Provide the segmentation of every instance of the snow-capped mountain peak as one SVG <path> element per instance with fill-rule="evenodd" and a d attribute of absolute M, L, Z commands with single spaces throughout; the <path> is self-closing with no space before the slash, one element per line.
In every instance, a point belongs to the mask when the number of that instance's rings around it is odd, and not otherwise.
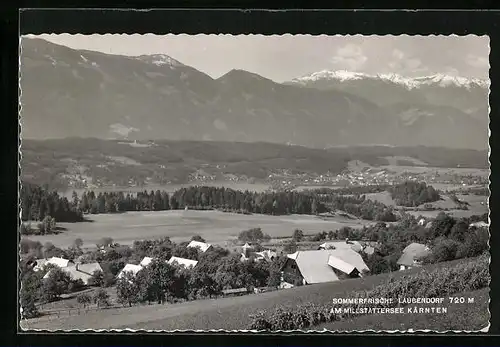
<path fill-rule="evenodd" d="M 170 66 L 179 66 L 184 65 L 178 61 L 167 55 L 161 54 L 156 54 L 152 55 L 142 55 L 134 58 L 151 63 L 157 66 L 167 65 Z"/>
<path fill-rule="evenodd" d="M 488 80 L 476 78 L 469 78 L 457 76 L 453 76 L 444 74 L 437 74 L 428 76 L 414 77 L 408 77 L 393 73 L 372 75 L 364 73 L 354 72 L 342 70 L 333 71 L 323 70 L 299 78 L 293 79 L 292 82 L 301 84 L 305 84 L 325 80 L 337 80 L 341 82 L 360 80 L 378 80 L 392 83 L 402 85 L 409 89 L 417 88 L 428 85 L 437 85 L 443 87 L 451 86 L 464 87 L 468 89 L 474 86 L 478 86 L 482 88 L 488 88 L 490 81 Z"/>

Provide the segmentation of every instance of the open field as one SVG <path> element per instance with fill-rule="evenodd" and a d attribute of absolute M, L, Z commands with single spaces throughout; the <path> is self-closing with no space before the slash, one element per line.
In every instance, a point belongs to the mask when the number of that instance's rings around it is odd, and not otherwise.
<path fill-rule="evenodd" d="M 250 315 L 260 310 L 271 310 L 278 306 L 283 307 L 295 307 L 302 303 L 312 303 L 323 304 L 329 302 L 335 297 L 348 297 L 354 291 L 371 289 L 375 286 L 384 283 L 392 277 L 396 278 L 424 270 L 431 270 L 438 267 L 446 267 L 472 260 L 463 259 L 450 262 L 431 265 L 406 271 L 396 272 L 357 279 L 350 279 L 337 282 L 297 287 L 290 289 L 238 297 L 192 301 L 178 304 L 164 305 L 135 306 L 131 308 L 115 308 L 89 312 L 85 314 L 59 318 L 49 316 L 23 321 L 20 326 L 24 329 L 45 329 L 49 330 L 60 329 L 64 330 L 79 329 L 113 329 L 176 330 L 204 330 L 215 329 L 238 330 L 247 329 L 251 321 Z"/>
<path fill-rule="evenodd" d="M 225 245 L 225 242 L 235 239 L 242 230 L 259 227 L 272 237 L 287 236 L 291 235 L 296 228 L 302 229 L 307 234 L 320 232 L 324 230 L 335 230 L 344 226 L 359 227 L 371 223 L 370 221 L 352 220 L 340 217 L 327 220 L 320 219 L 315 216 L 305 215 L 273 216 L 256 214 L 252 215 L 219 212 L 217 211 L 172 210 L 168 211 L 140 212 L 130 212 L 118 214 L 102 214 L 89 216 L 94 222 L 70 223 L 58 223 L 68 230 L 56 235 L 30 236 L 26 238 L 44 243 L 49 241 L 58 247 L 69 247 L 76 238 L 81 238 L 84 243 L 83 247 L 92 247 L 103 237 L 111 237 L 116 242 L 123 244 L 132 244 L 134 240 L 153 239 L 168 236 L 173 242 L 187 241 L 195 234 L 201 235 L 208 242 Z"/>
<path fill-rule="evenodd" d="M 444 304 L 438 306 L 447 308 L 447 313 L 443 314 L 414 314 L 405 312 L 404 314 L 365 315 L 341 321 L 319 325 L 315 329 L 320 330 L 325 329 L 331 331 L 365 331 L 369 330 L 374 331 L 404 331 L 409 329 L 416 330 L 424 330 L 439 327 L 439 331 L 457 330 L 468 331 L 478 331 L 487 327 L 489 324 L 490 315 L 488 309 L 490 297 L 489 296 L 489 289 L 485 288 L 477 291 L 454 294 L 454 297 L 474 298 L 474 304 L 450 304 L 446 298 Z M 433 305 L 422 305 L 418 307 L 437 307 L 434 303 Z"/>
<path fill-rule="evenodd" d="M 484 196 L 470 195 L 466 195 L 456 194 L 457 198 L 468 203 L 469 203 L 468 210 L 462 210 L 458 209 L 455 203 L 451 200 L 449 196 L 442 194 L 442 200 L 431 203 L 432 206 L 437 209 L 448 209 L 446 213 L 456 217 L 469 217 L 473 215 L 481 215 L 488 212 L 488 197 Z M 366 198 L 371 200 L 378 201 L 388 206 L 392 206 L 396 208 L 402 208 L 402 206 L 397 206 L 391 196 L 389 192 L 384 191 L 384 192 L 366 194 Z M 436 217 L 442 210 L 424 211 L 414 211 L 406 207 L 404 208 L 408 210 L 407 212 L 415 216 L 422 216 L 432 218 Z"/>

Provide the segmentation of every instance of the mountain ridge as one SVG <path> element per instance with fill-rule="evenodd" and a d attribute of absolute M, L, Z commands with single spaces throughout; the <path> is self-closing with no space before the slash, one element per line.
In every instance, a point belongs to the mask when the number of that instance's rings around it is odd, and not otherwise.
<path fill-rule="evenodd" d="M 378 86 L 354 89 L 306 88 L 302 86 L 277 83 L 263 76 L 242 70 L 234 69 L 216 79 L 165 54 L 145 55 L 137 57 L 113 55 L 85 50 L 76 50 L 38 39 L 22 38 L 21 43 L 21 93 L 23 137 L 35 139 L 75 137 L 138 139 L 202 140 L 291 143 L 318 148 L 339 145 L 354 145 L 358 143 L 381 143 L 395 145 L 420 145 L 425 144 L 456 148 L 486 148 L 488 143 L 487 118 L 484 114 L 485 103 L 466 103 L 466 108 L 478 113 L 467 117 L 459 116 L 450 119 L 445 113 L 442 118 L 435 104 L 411 91 L 399 89 L 397 93 L 380 91 Z M 408 109 L 395 111 L 380 101 L 388 95 L 396 97 L 396 102 L 419 103 L 424 113 L 435 113 L 436 117 L 412 116 L 420 119 L 417 127 L 407 124 L 405 119 Z M 444 97 L 453 108 L 457 100 L 467 102 L 464 97 L 469 91 L 445 88 Z M 458 136 L 449 136 L 433 128 L 445 128 Z"/>

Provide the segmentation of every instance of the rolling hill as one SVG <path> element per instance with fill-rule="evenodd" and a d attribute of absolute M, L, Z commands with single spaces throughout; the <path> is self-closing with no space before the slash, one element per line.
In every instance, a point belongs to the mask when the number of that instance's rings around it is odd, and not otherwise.
<path fill-rule="evenodd" d="M 247 180 L 265 181 L 271 173 L 307 174 L 315 176 L 326 173 L 337 174 L 348 168 L 349 161 L 358 160 L 373 166 L 390 165 L 390 157 L 408 157 L 416 160 L 408 165 L 424 163 L 430 166 L 450 168 L 488 168 L 488 156 L 486 151 L 452 149 L 425 147 L 389 147 L 385 146 L 371 147 L 338 147 L 327 149 L 319 149 L 261 142 L 257 143 L 202 141 L 177 141 L 165 140 L 150 142 L 135 142 L 120 140 L 105 140 L 93 138 L 67 138 L 50 140 L 23 140 L 21 149 L 22 153 L 22 179 L 39 184 L 48 184 L 56 188 L 63 188 L 78 181 L 97 182 L 103 186 L 127 186 L 137 184 L 162 185 L 172 183 L 187 183 L 192 175 L 210 176 L 219 181 L 230 180 L 234 176 Z"/>
<path fill-rule="evenodd" d="M 82 50 L 75 50 L 39 39 L 23 38 L 21 42 L 21 110 L 22 137 L 28 139 L 43 139 L 73 137 L 91 137 L 103 139 L 158 140 L 199 140 L 285 143 L 320 148 L 338 145 L 379 144 L 402 145 L 427 145 L 460 148 L 487 149 L 487 103 L 468 102 L 459 86 L 460 93 L 445 88 L 451 103 L 467 103 L 460 110 L 478 109 L 479 114 L 448 111 L 444 114 L 425 98 L 418 97 L 413 90 L 408 93 L 391 88 L 367 87 L 341 90 L 328 88 L 305 88 L 301 85 L 280 84 L 247 71 L 232 70 L 222 77 L 215 79 L 166 55 L 129 57 Z M 432 108 L 433 117 L 414 116 L 418 121 L 408 122 L 405 111 L 386 106 L 382 94 L 394 97 L 393 103 L 418 102 L 423 113 Z M 437 92 L 429 92 L 436 97 Z"/>

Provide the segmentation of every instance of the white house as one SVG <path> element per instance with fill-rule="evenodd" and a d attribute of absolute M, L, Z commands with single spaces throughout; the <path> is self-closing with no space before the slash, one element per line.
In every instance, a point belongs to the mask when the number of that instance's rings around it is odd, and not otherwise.
<path fill-rule="evenodd" d="M 55 265 L 61 268 L 66 267 L 73 264 L 73 262 L 67 259 L 56 257 L 52 257 L 47 260 L 46 264 L 50 264 Z"/>
<path fill-rule="evenodd" d="M 198 262 L 194 260 L 183 258 L 172 256 L 168 261 L 169 264 L 176 264 L 186 268 L 192 268 L 196 266 Z"/>
<path fill-rule="evenodd" d="M 403 251 L 403 253 L 397 262 L 398 265 L 400 265 L 400 271 L 406 270 L 416 266 L 420 266 L 421 264 L 420 259 L 430 254 L 430 249 L 425 245 L 418 243 L 412 243 L 406 247 Z"/>
<path fill-rule="evenodd" d="M 143 267 L 147 266 L 148 265 L 152 262 L 153 258 L 149 257 L 144 257 L 140 263 L 139 265 Z"/>
<path fill-rule="evenodd" d="M 489 226 L 489 224 L 483 221 L 478 221 L 480 222 L 471 223 L 469 226 L 469 227 L 484 228 L 488 228 Z"/>
<path fill-rule="evenodd" d="M 369 271 L 360 254 L 349 248 L 343 249 L 316 250 L 306 251 L 298 251 L 287 256 L 287 260 L 282 268 L 284 278 L 284 282 L 291 284 L 292 280 L 296 281 L 300 281 L 304 284 L 312 284 L 339 281 L 341 277 L 360 277 L 364 271 Z"/>
<path fill-rule="evenodd" d="M 199 249 L 200 251 L 204 253 L 205 252 L 212 247 L 211 244 L 210 244 L 203 242 L 196 241 L 192 240 L 187 246 L 188 247 L 195 247 Z"/>
<path fill-rule="evenodd" d="M 143 267 L 139 265 L 131 264 L 126 264 L 124 268 L 120 271 L 117 277 L 118 278 L 122 278 L 126 272 L 129 272 L 133 274 L 133 276 L 136 276 L 137 274 Z"/>
<path fill-rule="evenodd" d="M 95 271 L 103 271 L 99 263 L 79 264 L 80 263 L 75 264 L 71 264 L 65 267 L 60 267 L 60 269 L 68 274 L 72 280 L 76 280 L 81 279 L 84 285 L 88 285 L 90 280 L 92 276 Z M 44 275 L 43 279 L 47 279 L 52 271 L 52 269 Z"/>

